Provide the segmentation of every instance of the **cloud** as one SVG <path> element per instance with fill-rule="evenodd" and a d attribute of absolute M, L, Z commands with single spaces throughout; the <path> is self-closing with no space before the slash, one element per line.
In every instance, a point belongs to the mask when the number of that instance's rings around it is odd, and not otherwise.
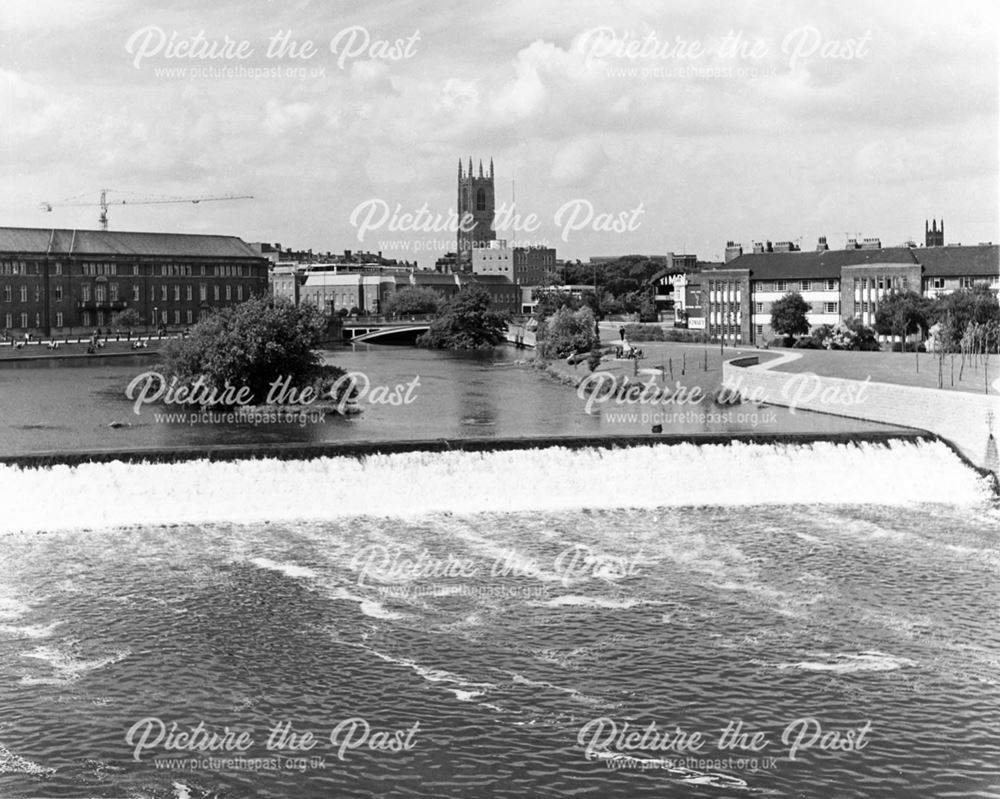
<path fill-rule="evenodd" d="M 574 187 L 588 184 L 597 178 L 609 159 L 603 148 L 595 139 L 579 138 L 560 148 L 553 163 L 551 173 L 554 182 L 561 186 Z"/>

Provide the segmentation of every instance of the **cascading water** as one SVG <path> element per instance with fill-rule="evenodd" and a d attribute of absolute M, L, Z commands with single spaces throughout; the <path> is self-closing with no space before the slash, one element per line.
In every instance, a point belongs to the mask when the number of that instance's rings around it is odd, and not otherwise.
<path fill-rule="evenodd" d="M 990 485 L 940 442 L 897 441 L 881 444 L 651 446 L 621 449 L 422 453 L 312 460 L 89 465 L 40 469 L 0 468 L 5 511 L 0 522 L 0 790 L 3 797 L 305 797 L 397 795 L 420 797 L 633 796 L 928 796 L 988 791 L 1000 752 L 991 731 L 1000 694 L 1000 628 L 995 619 L 1000 552 Z M 160 724 L 179 733 L 247 734 L 246 750 L 205 752 L 137 733 Z M 316 735 L 308 753 L 274 745 L 275 726 Z M 763 736 L 757 750 L 735 745 L 726 732 Z M 376 731 L 398 747 L 371 747 Z"/>
<path fill-rule="evenodd" d="M 0 466 L 0 485 L 11 499 L 0 522 L 0 530 L 39 530 L 208 521 L 245 522 L 284 519 L 332 519 L 372 513 L 406 517 L 437 511 L 469 513 L 493 510 L 515 511 L 629 507 L 843 503 L 904 504 L 914 502 L 972 502 L 989 494 L 987 484 L 942 443 L 897 441 L 888 446 L 862 442 L 856 444 L 766 445 L 731 443 L 575 450 L 552 448 L 523 453 L 513 451 L 391 454 L 363 458 L 322 458 L 303 462 L 265 459 L 224 463 L 201 461 L 176 464 L 96 464 L 33 469 Z"/>

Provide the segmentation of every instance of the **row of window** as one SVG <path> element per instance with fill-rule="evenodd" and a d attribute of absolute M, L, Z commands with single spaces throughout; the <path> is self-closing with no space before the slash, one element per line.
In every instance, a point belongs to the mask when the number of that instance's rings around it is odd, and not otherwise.
<path fill-rule="evenodd" d="M 825 314 L 839 314 L 840 303 L 836 301 L 827 302 L 819 303 L 820 310 L 818 312 Z M 762 302 L 756 302 L 754 305 L 754 314 L 762 314 L 766 312 L 765 308 L 766 304 Z"/>
<path fill-rule="evenodd" d="M 760 281 L 755 284 L 755 290 L 762 292 L 777 291 L 775 292 L 800 291 L 834 291 L 839 290 L 839 281 L 835 279 L 822 279 L 820 280 L 788 280 Z"/>
<path fill-rule="evenodd" d="M 190 310 L 173 310 L 172 316 L 167 310 L 163 310 L 153 317 L 153 324 L 160 324 L 165 325 L 172 324 L 177 325 L 185 324 L 190 325 L 194 323 L 194 312 Z M 101 310 L 95 312 L 84 311 L 82 315 L 82 327 L 90 327 L 96 325 L 100 327 L 110 324 L 111 313 Z M 56 327 L 63 327 L 62 313 L 56 313 Z M 199 319 L 204 315 L 200 312 Z"/>
<path fill-rule="evenodd" d="M 119 283 L 97 283 L 81 285 L 81 302 L 116 302 L 120 300 Z M 233 287 L 228 284 L 223 287 L 217 284 L 213 287 L 213 301 L 221 301 L 224 288 L 225 301 L 233 301 Z M 13 302 L 13 293 L 11 285 L 4 285 L 3 290 L 3 301 L 7 303 Z M 171 293 L 167 285 L 160 285 L 159 301 L 168 302 Z M 19 289 L 20 303 L 26 303 L 29 299 L 29 290 L 27 285 L 21 285 Z M 64 289 L 62 285 L 55 285 L 53 293 L 55 302 L 64 300 Z M 199 284 L 199 301 L 204 302 L 208 300 L 208 284 Z M 181 301 L 182 289 L 181 285 L 174 285 L 172 293 L 173 301 Z M 185 301 L 193 301 L 193 285 L 183 286 Z M 243 301 L 245 292 L 243 284 L 237 284 L 235 293 L 237 301 Z M 132 302 L 139 302 L 141 289 L 136 283 L 132 288 Z M 35 285 L 33 293 L 34 302 L 40 302 L 40 287 Z M 150 301 L 157 301 L 156 286 L 150 289 Z"/>
<path fill-rule="evenodd" d="M 251 277 L 251 266 L 246 264 L 209 265 L 173 264 L 151 265 L 149 274 L 167 277 Z M 83 262 L 81 266 L 81 274 L 88 276 L 141 276 L 140 264 L 121 264 L 114 262 Z M 37 261 L 3 260 L 0 264 L 0 275 L 41 275 L 41 263 Z M 59 276 L 63 275 L 63 264 L 59 262 L 52 262 L 52 275 Z"/>

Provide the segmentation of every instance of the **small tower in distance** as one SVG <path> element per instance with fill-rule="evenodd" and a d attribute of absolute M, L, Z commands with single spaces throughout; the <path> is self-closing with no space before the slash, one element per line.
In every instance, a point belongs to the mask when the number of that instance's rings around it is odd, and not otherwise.
<path fill-rule="evenodd" d="M 472 270 L 472 249 L 489 247 L 491 242 L 497 240 L 494 228 L 495 200 L 494 177 L 494 165 L 491 157 L 488 172 L 484 174 L 482 160 L 478 166 L 478 176 L 474 174 L 472 158 L 469 158 L 467 173 L 463 173 L 463 165 L 459 159 L 458 178 L 458 208 L 459 229 L 457 235 L 457 270 L 467 272 Z"/>
<path fill-rule="evenodd" d="M 932 219 L 932 226 L 928 228 L 928 223 L 925 219 L 925 246 L 929 247 L 938 246 L 944 246 L 944 221 L 942 218 L 939 231 L 937 221 Z"/>

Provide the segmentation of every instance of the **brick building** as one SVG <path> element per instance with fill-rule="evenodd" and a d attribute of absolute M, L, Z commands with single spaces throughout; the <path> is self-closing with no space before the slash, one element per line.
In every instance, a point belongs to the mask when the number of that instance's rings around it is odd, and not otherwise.
<path fill-rule="evenodd" d="M 882 298 L 893 291 L 913 290 L 932 298 L 946 292 L 982 284 L 1000 292 L 1000 247 L 990 244 L 882 248 L 877 239 L 868 239 L 843 250 L 829 250 L 823 240 L 814 252 L 762 248 L 746 254 L 735 252 L 723 267 L 700 272 L 706 333 L 737 343 L 763 343 L 776 335 L 769 325 L 773 303 L 792 291 L 800 293 L 812 309 L 806 316 L 811 327 L 854 319 L 872 327 Z"/>
<path fill-rule="evenodd" d="M 267 292 L 268 263 L 240 239 L 232 236 L 4 227 L 0 229 L 0 333 L 6 337 L 49 336 L 113 325 L 113 315 L 127 308 L 136 309 L 144 326 L 175 328 L 189 326 L 216 308 L 228 306 Z"/>

